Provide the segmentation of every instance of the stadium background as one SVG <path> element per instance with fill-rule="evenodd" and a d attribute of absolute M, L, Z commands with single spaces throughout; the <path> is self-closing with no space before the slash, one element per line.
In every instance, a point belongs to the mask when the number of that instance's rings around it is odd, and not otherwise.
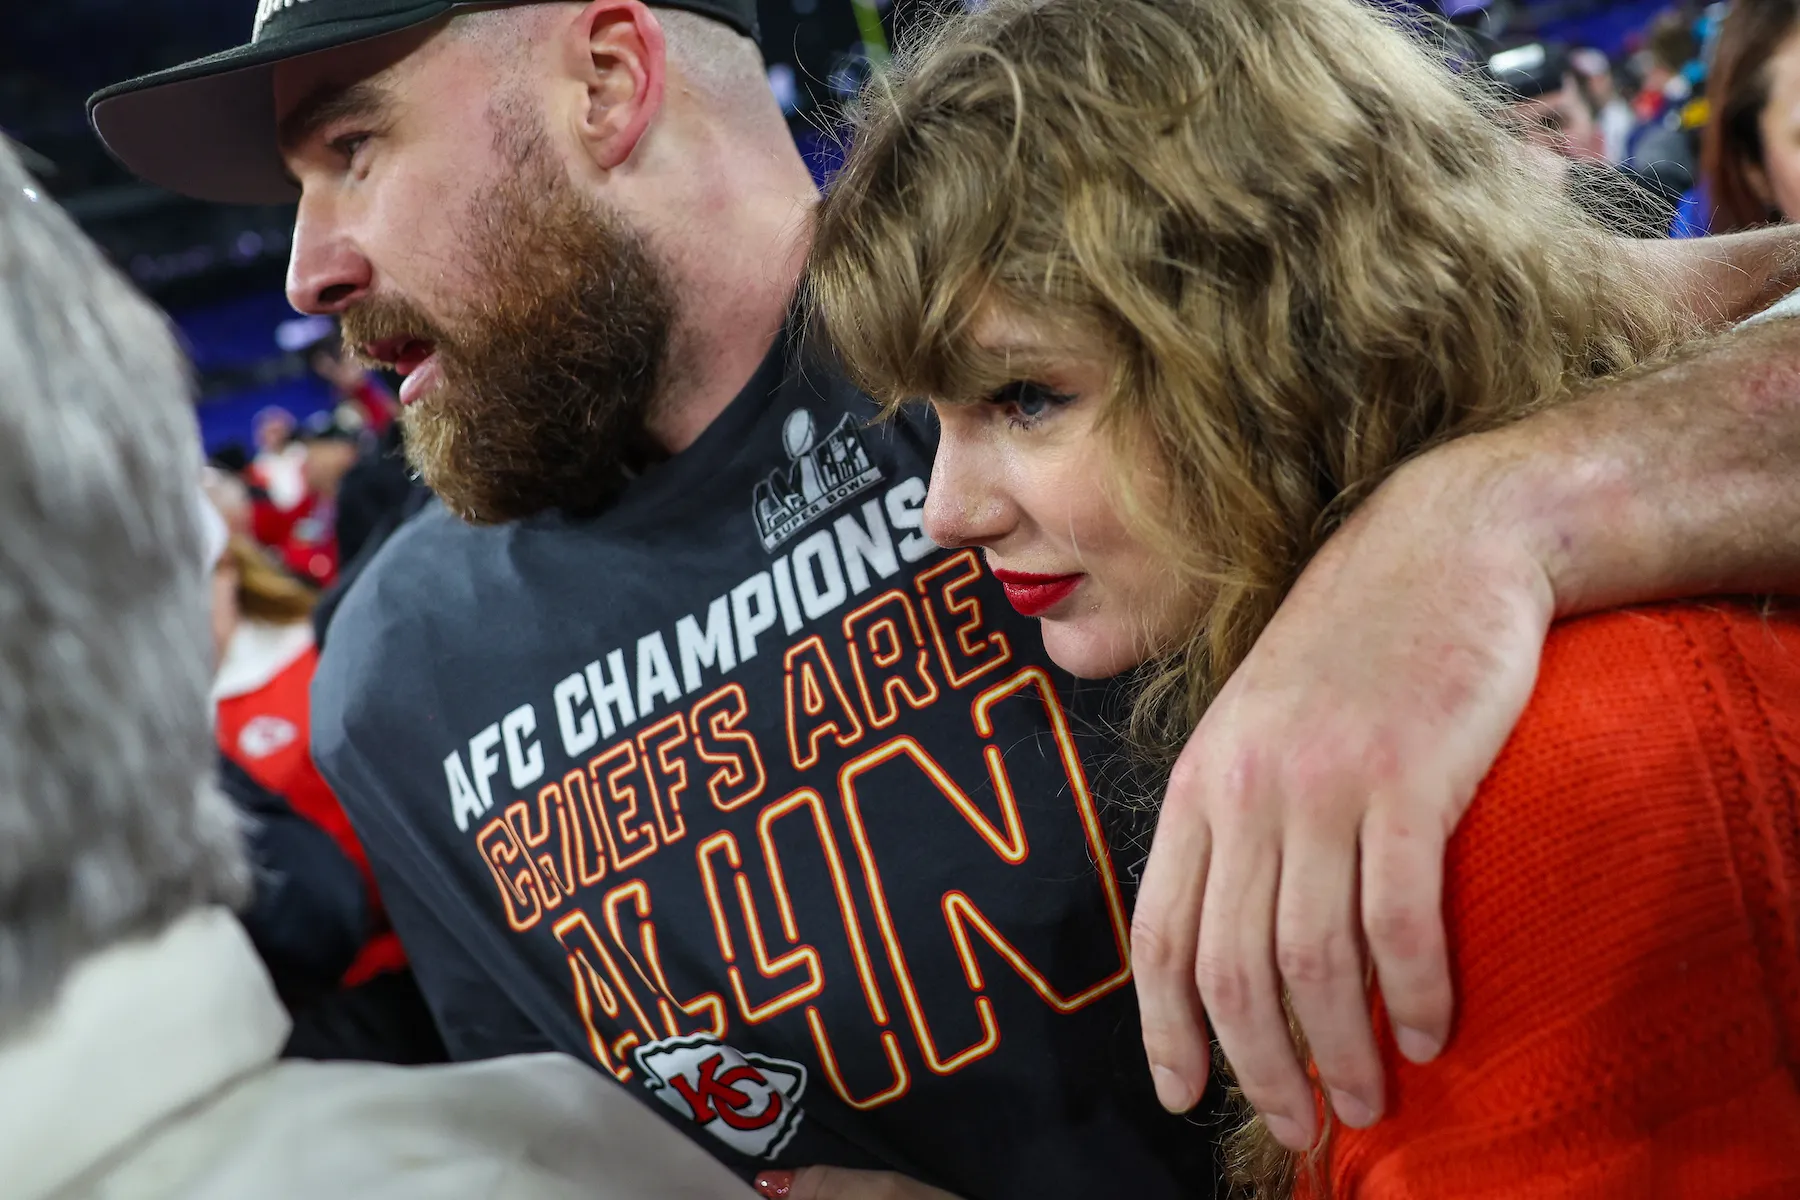
<path fill-rule="evenodd" d="M 302 420 L 332 404 L 333 391 L 310 367 L 305 348 L 329 328 L 296 318 L 281 293 L 292 219 L 291 208 L 223 206 L 190 201 L 136 181 L 111 160 L 87 127 L 83 100 L 99 86 L 240 43 L 250 23 L 251 0 L 22 0 L 8 5 L 8 32 L 0 42 L 0 130 L 17 142 L 45 190 L 61 202 L 140 287 L 172 314 L 189 346 L 198 374 L 201 424 L 209 450 L 250 445 L 254 416 L 272 404 Z M 816 174 L 826 177 L 835 161 L 829 129 L 831 107 L 849 93 L 929 5 L 929 0 L 760 0 L 771 83 Z M 1540 39 L 1599 49 L 1617 64 L 1628 61 L 1652 20 L 1671 9 L 1668 0 L 1444 0 L 1446 16 L 1490 33 L 1500 45 Z M 1717 5 L 1677 9 L 1702 28 L 1717 17 Z"/>

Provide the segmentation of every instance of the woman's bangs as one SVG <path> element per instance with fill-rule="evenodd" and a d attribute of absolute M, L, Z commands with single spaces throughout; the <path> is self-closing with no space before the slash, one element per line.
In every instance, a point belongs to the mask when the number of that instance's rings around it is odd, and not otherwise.
<path fill-rule="evenodd" d="M 812 284 L 819 311 L 844 366 L 856 383 L 887 407 L 914 400 L 959 401 L 984 395 L 1005 379 L 994 376 L 1005 368 L 995 355 L 984 353 L 975 339 L 980 320 L 1015 255 L 1005 232 L 1017 223 L 1015 198 L 1008 196 L 999 172 L 980 170 L 967 152 L 933 153 L 946 147 L 915 128 L 886 154 L 871 154 L 884 168 L 841 177 L 824 202 L 812 268 Z"/>

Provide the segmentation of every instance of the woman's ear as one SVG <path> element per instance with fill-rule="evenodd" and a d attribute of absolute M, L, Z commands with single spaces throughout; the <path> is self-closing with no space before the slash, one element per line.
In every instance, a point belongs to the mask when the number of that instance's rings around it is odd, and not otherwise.
<path fill-rule="evenodd" d="M 591 0 L 570 28 L 571 50 L 587 95 L 576 127 L 596 164 L 604 170 L 616 169 L 630 158 L 663 104 L 666 76 L 666 50 L 662 25 L 642 0 Z"/>
<path fill-rule="evenodd" d="M 1766 171 L 1760 162 L 1746 162 L 1743 166 L 1743 176 L 1747 185 L 1758 202 L 1772 213 L 1778 209 Z"/>

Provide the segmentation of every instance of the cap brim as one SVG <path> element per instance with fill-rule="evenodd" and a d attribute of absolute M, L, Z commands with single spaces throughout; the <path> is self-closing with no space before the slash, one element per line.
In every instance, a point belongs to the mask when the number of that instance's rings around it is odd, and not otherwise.
<path fill-rule="evenodd" d="M 290 203 L 300 198 L 276 147 L 273 76 L 276 64 L 397 33 L 433 20 L 454 8 L 453 0 L 430 0 L 384 16 L 314 26 L 287 37 L 273 37 L 108 87 L 88 100 L 89 119 L 108 150 L 138 177 L 169 190 L 207 201 L 250 204 Z"/>

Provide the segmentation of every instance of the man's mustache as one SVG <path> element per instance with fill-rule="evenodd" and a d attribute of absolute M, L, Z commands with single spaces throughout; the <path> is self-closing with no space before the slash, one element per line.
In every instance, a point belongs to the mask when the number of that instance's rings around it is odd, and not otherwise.
<path fill-rule="evenodd" d="M 397 296 L 376 296 L 360 301 L 340 316 L 341 336 L 346 353 L 363 365 L 379 369 L 390 369 L 393 364 L 369 353 L 374 346 L 399 339 L 413 339 L 429 342 L 441 348 L 454 344 L 454 339 L 413 302 Z"/>

